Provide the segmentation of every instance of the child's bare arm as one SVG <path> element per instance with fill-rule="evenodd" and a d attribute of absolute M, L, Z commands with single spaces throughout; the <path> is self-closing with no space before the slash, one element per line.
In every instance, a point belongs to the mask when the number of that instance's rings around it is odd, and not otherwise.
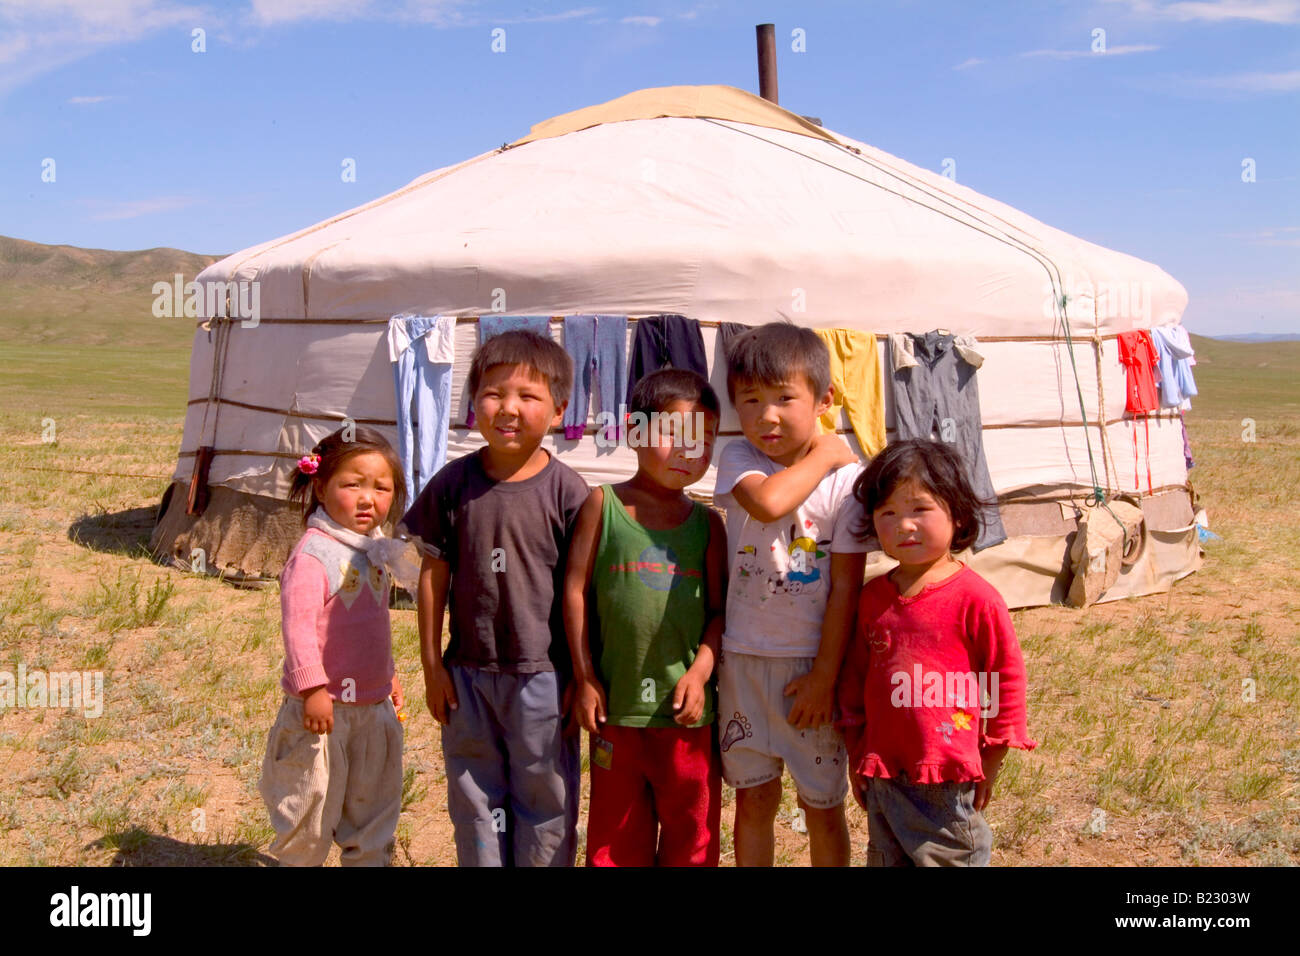
<path fill-rule="evenodd" d="M 607 705 L 604 690 L 595 671 L 590 648 L 590 620 L 588 596 L 602 524 L 603 490 L 597 487 L 590 494 L 578 514 L 570 544 L 564 582 L 563 615 L 573 669 L 573 710 L 580 725 L 589 732 L 597 733 L 607 714 Z"/>
<path fill-rule="evenodd" d="M 833 553 L 831 555 L 830 584 L 819 649 L 810 672 L 792 681 L 785 689 L 785 696 L 797 696 L 787 720 L 799 729 L 816 727 L 832 721 L 836 683 L 846 647 L 854 626 L 857 602 L 865 568 L 865 553 Z"/>
<path fill-rule="evenodd" d="M 841 716 L 837 724 L 844 736 L 846 747 L 852 755 L 865 732 L 865 712 L 864 685 L 869 663 L 868 636 L 863 633 L 861 620 L 855 620 L 849 642 L 837 681 L 837 702 Z"/>
<path fill-rule="evenodd" d="M 738 481 L 731 490 L 732 497 L 754 518 L 765 523 L 776 521 L 789 514 L 805 501 L 830 470 L 859 460 L 847 444 L 834 434 L 816 436 L 807 455 L 799 461 L 771 475 L 751 474 Z"/>
<path fill-rule="evenodd" d="M 980 751 L 984 779 L 977 782 L 974 800 L 974 809 L 979 812 L 986 808 L 991 799 L 994 785 L 1002 763 L 1009 749 L 1006 744 L 989 746 Z"/>
<path fill-rule="evenodd" d="M 449 712 L 458 708 L 458 702 L 451 677 L 441 660 L 441 640 L 450 580 L 450 567 L 448 562 L 425 555 L 423 559 L 419 581 L 417 599 L 417 619 L 420 643 L 420 651 L 427 701 L 430 712 L 439 723 L 446 724 L 449 718 Z"/>
<path fill-rule="evenodd" d="M 724 625 L 726 572 L 726 531 L 720 515 L 709 509 L 710 535 L 705 557 L 705 580 L 706 624 L 696 656 L 687 672 L 679 681 L 674 691 L 673 705 L 675 722 L 684 726 L 691 726 L 702 717 L 704 702 L 704 686 L 712 675 L 718 659 Z"/>

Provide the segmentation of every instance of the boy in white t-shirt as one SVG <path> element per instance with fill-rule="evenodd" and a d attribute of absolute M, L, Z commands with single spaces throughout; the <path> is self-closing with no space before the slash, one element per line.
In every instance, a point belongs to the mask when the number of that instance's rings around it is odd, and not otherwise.
<path fill-rule="evenodd" d="M 719 676 L 719 727 L 724 779 L 736 789 L 735 848 L 736 865 L 773 865 L 774 825 L 780 802 L 782 766 L 789 766 L 807 827 L 813 866 L 848 865 L 851 848 L 842 805 L 847 792 L 847 753 L 833 724 L 834 688 L 852 626 L 865 563 L 865 544 L 857 539 L 865 519 L 851 489 L 863 466 L 845 443 L 834 434 L 818 435 L 817 420 L 832 402 L 828 348 L 813 331 L 784 323 L 770 323 L 740 334 L 729 345 L 727 386 L 746 441 L 731 441 L 719 458 L 714 500 L 727 510 L 729 583 Z"/>

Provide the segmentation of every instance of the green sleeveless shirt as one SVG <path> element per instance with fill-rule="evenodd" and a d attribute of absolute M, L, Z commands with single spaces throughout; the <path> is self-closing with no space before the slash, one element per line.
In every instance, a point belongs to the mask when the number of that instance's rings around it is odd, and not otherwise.
<path fill-rule="evenodd" d="M 609 725 L 636 727 L 676 727 L 671 704 L 675 687 L 696 656 L 706 623 L 705 558 L 710 532 L 707 509 L 696 502 L 686 521 L 671 530 L 651 530 L 632 520 L 610 485 L 604 485 L 601 534 L 593 574 L 599 629 L 593 636 L 593 655 L 598 674 L 607 691 Z M 705 707 L 696 727 L 711 724 L 716 716 L 712 680 L 705 685 Z"/>

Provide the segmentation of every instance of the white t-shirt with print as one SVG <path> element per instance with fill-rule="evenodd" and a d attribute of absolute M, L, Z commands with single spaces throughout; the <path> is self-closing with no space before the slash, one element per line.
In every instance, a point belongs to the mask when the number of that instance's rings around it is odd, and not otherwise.
<path fill-rule="evenodd" d="M 864 467 L 859 463 L 844 465 L 828 473 L 795 511 L 772 523 L 763 523 L 752 517 L 730 493 L 737 483 L 749 474 L 770 475 L 784 469 L 745 439 L 730 441 L 720 456 L 714 495 L 716 504 L 726 509 L 729 580 L 723 650 L 766 657 L 816 657 L 830 584 L 830 553 L 862 553 L 868 546 L 857 534 L 864 524 L 862 507 L 852 494 L 852 486 Z"/>

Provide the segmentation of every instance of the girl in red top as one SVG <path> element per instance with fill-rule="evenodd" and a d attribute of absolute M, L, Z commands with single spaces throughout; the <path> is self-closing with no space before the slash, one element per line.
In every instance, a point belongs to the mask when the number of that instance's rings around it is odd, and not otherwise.
<path fill-rule="evenodd" d="M 1008 747 L 1034 748 L 1026 729 L 1024 664 L 1006 605 L 994 587 L 953 556 L 976 541 L 986 503 L 978 500 L 966 476 L 966 464 L 951 446 L 926 439 L 890 444 L 859 477 L 853 490 L 869 518 L 866 530 L 900 566 L 866 584 L 860 595 L 857 626 L 838 685 L 853 793 L 869 817 L 868 865 L 988 865 L 992 833 L 980 812 L 990 800 L 993 783 Z"/>

